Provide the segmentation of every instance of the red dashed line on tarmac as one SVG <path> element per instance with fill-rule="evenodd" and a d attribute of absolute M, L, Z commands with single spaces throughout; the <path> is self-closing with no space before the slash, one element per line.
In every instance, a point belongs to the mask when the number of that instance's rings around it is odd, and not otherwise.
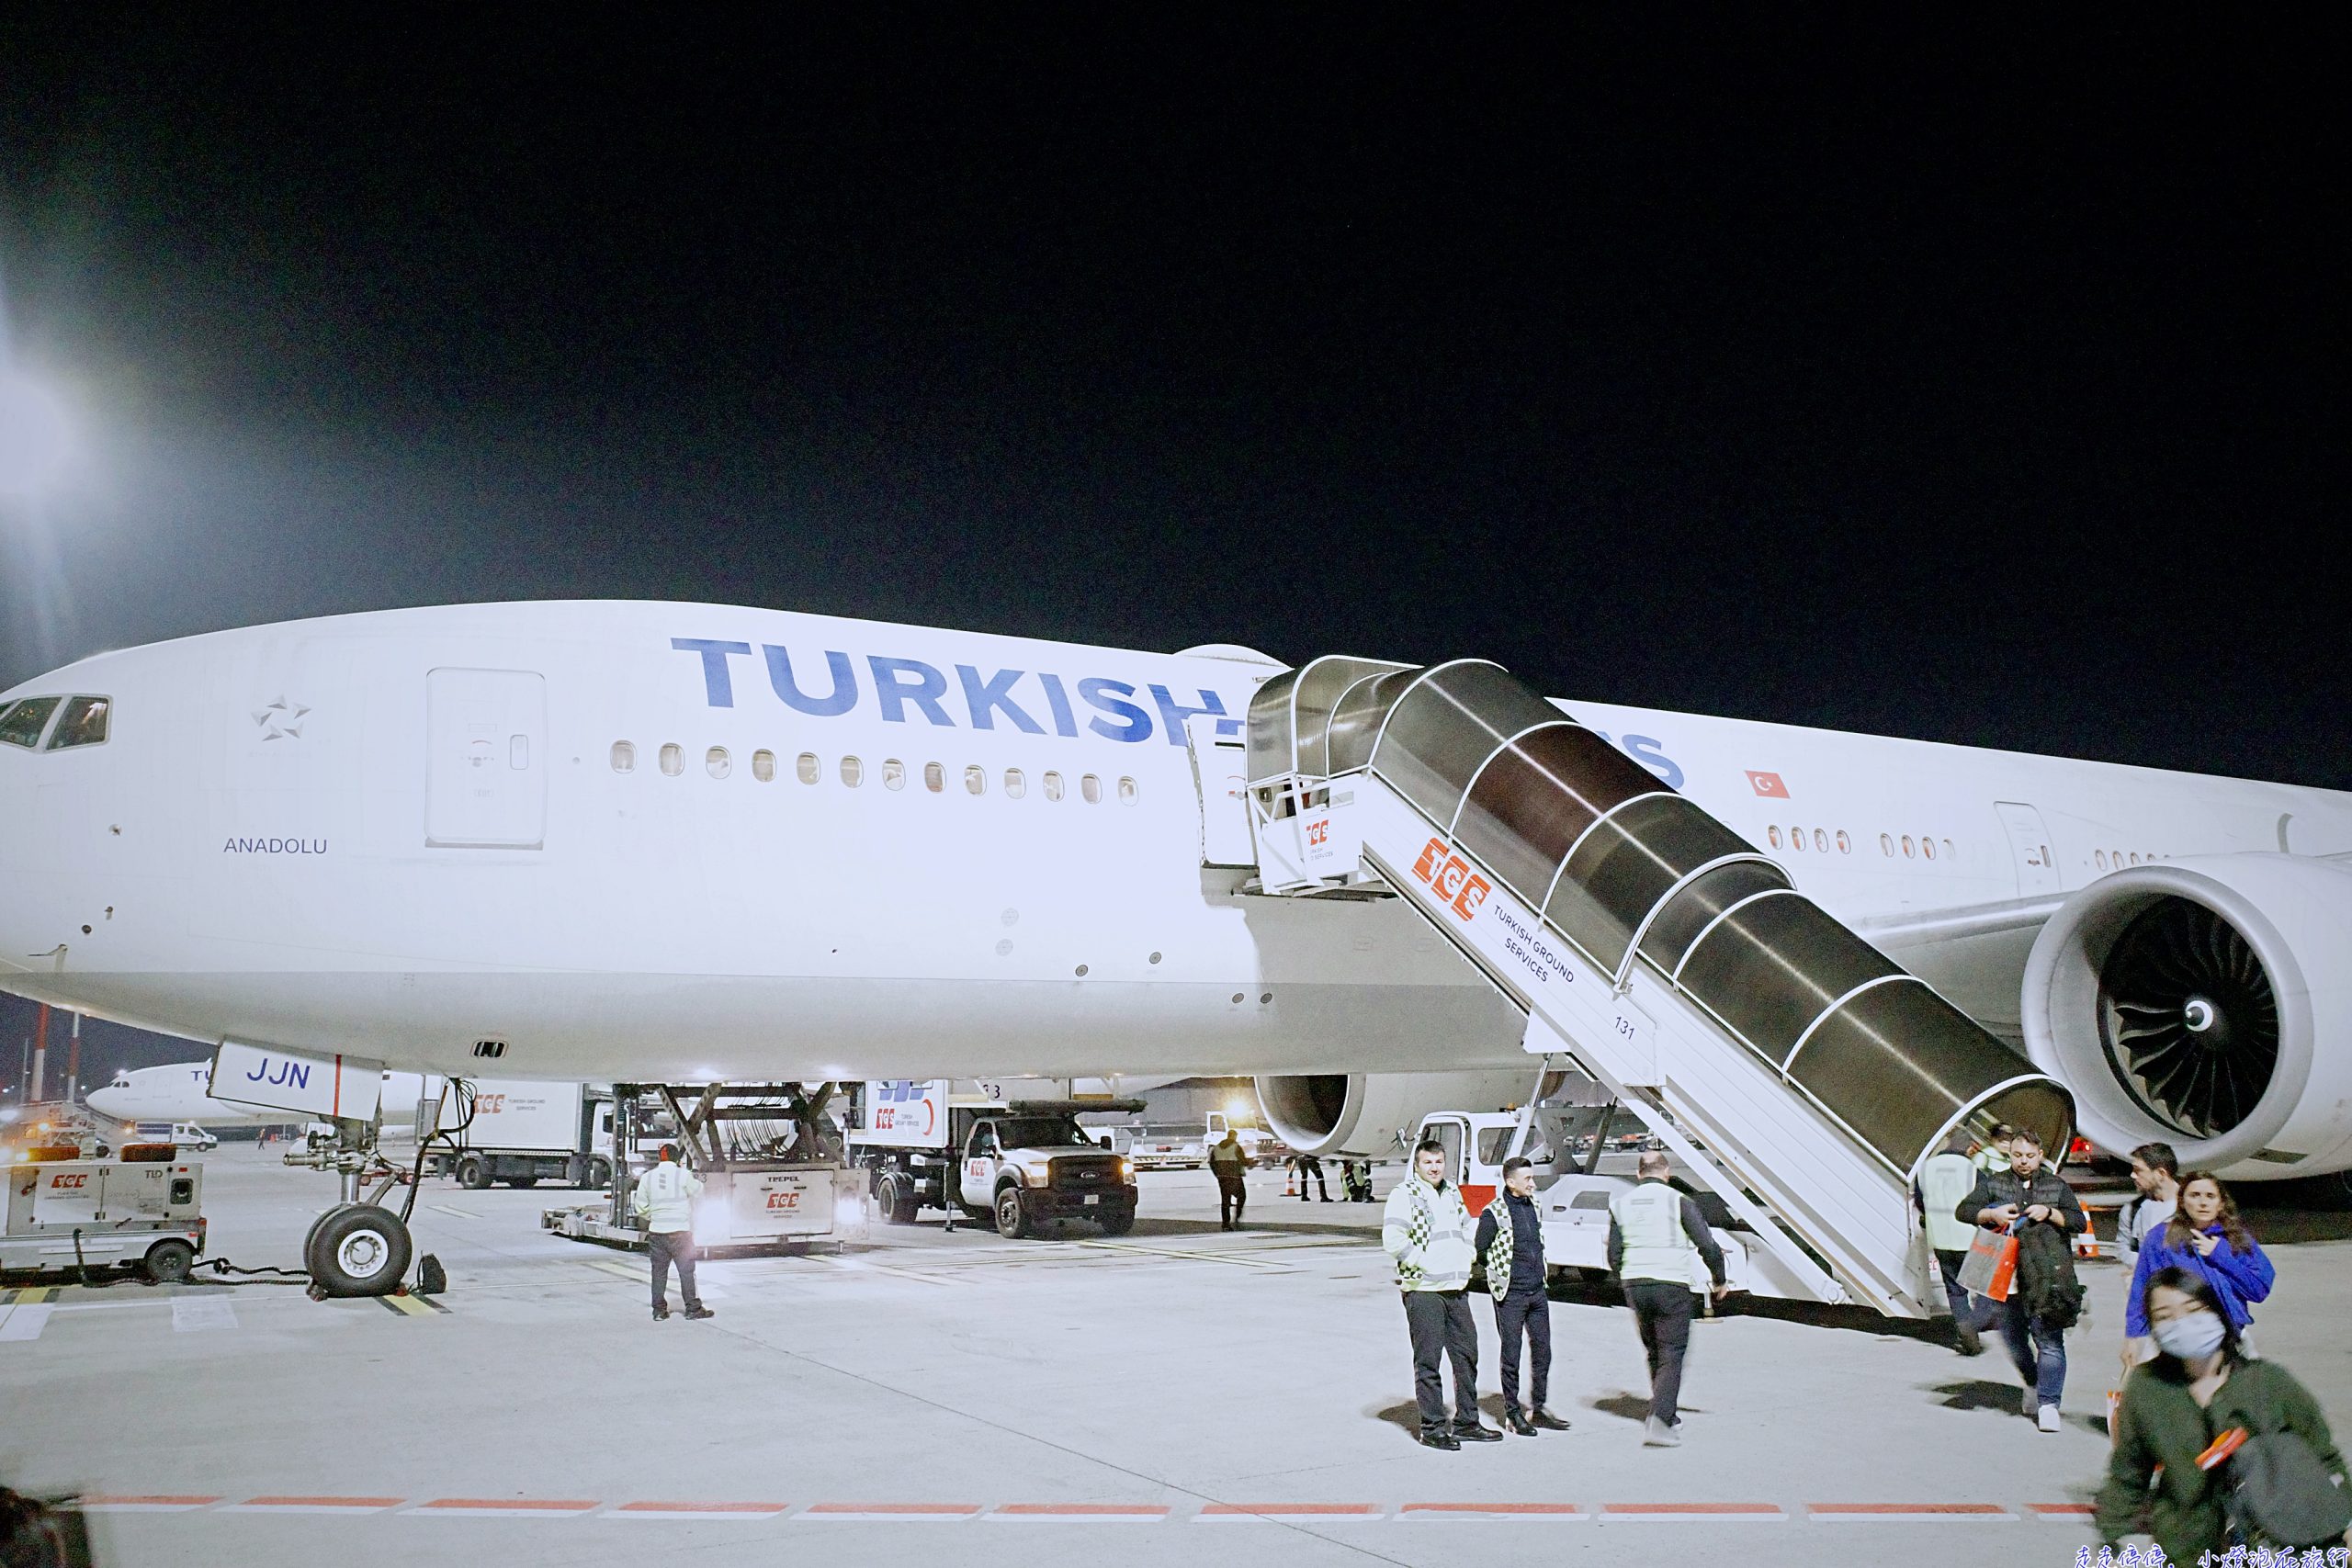
<path fill-rule="evenodd" d="M 989 1520 L 1004 1522 L 1071 1522 L 1157 1523 L 1167 1517 L 1171 1510 L 1168 1506 L 1094 1503 L 1087 1504 L 1003 1504 L 986 1516 Z"/>
<path fill-rule="evenodd" d="M 407 1499 L 395 1497 L 265 1495 L 249 1498 L 219 1509 L 223 1513 L 275 1513 L 350 1515 L 378 1513 L 401 1506 Z"/>
<path fill-rule="evenodd" d="M 1303 1503 L 1213 1504 L 1204 1505 L 1195 1518 L 1203 1522 L 1225 1522 L 1253 1519 L 1289 1520 L 1306 1518 L 1333 1521 L 1376 1519 L 1385 1517 L 1377 1505 L 1363 1503 Z"/>
<path fill-rule="evenodd" d="M 1576 1505 L 1561 1503 L 1405 1503 L 1395 1517 L 1398 1520 L 1515 1520 L 1545 1519 L 1570 1522 L 1589 1518 Z"/>
<path fill-rule="evenodd" d="M 2037 1517 L 2051 1519 L 2072 1519 L 2092 1517 L 2094 1510 L 2091 1506 L 2078 1503 L 2033 1503 L 2026 1506 L 2030 1513 Z"/>
<path fill-rule="evenodd" d="M 1603 1522 L 1782 1522 L 1790 1517 L 1781 1506 L 1769 1503 L 1715 1503 L 1603 1504 L 1600 1517 Z"/>
<path fill-rule="evenodd" d="M 204 1495 L 87 1495 L 81 1498 L 80 1506 L 87 1512 L 160 1512 L 190 1511 L 209 1506 L 221 1501 L 221 1497 Z"/>
<path fill-rule="evenodd" d="M 1815 1503 L 1805 1505 L 1809 1517 L 1824 1521 L 1942 1522 L 1956 1518 L 2014 1522 L 2016 1516 L 2001 1506 L 1986 1503 Z"/>

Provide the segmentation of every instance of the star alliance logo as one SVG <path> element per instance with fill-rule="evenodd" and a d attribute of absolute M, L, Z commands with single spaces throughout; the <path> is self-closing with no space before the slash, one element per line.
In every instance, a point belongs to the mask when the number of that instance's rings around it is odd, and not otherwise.
<path fill-rule="evenodd" d="M 276 701 L 252 714 L 254 721 L 263 731 L 261 738 L 265 742 L 284 739 L 301 739 L 306 716 L 312 710 L 307 705 L 291 703 L 281 694 Z"/>

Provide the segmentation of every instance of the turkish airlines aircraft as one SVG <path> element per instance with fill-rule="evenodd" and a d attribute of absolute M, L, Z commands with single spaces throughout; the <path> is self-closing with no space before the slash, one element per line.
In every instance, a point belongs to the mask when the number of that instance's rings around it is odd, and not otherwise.
<path fill-rule="evenodd" d="M 432 1072 L 681 1081 L 1254 1072 L 1273 1124 L 1298 1147 L 1330 1151 L 1435 1109 L 1524 1099 L 1526 1016 L 1402 897 L 1258 897 L 1240 740 L 1254 691 L 1283 667 L 1250 650 L 1213 646 L 1170 656 L 709 604 L 591 602 L 466 605 L 359 615 L 230 631 L 93 657 L 0 694 L 0 989 L 194 1039 L 355 1055 Z M 2352 796 L 2332 792 L 1565 700 L 1560 706 L 1776 863 L 1799 889 L 2071 1089 L 2086 1133 L 2114 1148 L 2156 1137 L 2240 1179 L 2313 1174 L 2352 1166 Z"/>

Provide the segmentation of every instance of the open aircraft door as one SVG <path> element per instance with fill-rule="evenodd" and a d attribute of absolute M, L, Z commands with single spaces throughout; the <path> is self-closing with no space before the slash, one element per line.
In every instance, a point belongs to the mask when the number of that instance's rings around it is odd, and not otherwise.
<path fill-rule="evenodd" d="M 1250 829 L 1248 801 L 1248 756 L 1246 743 L 1239 735 L 1218 736 L 1219 725 L 1232 722 L 1213 712 L 1190 716 L 1185 722 L 1185 736 L 1201 815 L 1202 864 L 1206 867 L 1256 868 L 1258 862 Z"/>

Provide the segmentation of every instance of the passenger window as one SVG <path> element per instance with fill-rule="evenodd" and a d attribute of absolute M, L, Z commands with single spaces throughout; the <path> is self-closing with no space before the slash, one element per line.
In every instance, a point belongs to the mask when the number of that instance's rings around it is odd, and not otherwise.
<path fill-rule="evenodd" d="M 1933 860 L 1936 856 L 1936 840 L 1931 837 L 1923 837 L 1921 840 L 1921 850 L 1926 859 Z"/>
<path fill-rule="evenodd" d="M 613 772 L 619 774 L 632 773 L 636 764 L 636 750 L 632 742 L 626 740 L 613 742 L 610 751 L 610 764 Z"/>
<path fill-rule="evenodd" d="M 1020 799 L 1025 795 L 1026 788 L 1025 776 L 1021 769 L 1006 769 L 1003 783 L 1004 793 L 1008 798 Z"/>
<path fill-rule="evenodd" d="M 930 793 L 942 793 L 944 787 L 944 773 L 943 765 L 935 761 L 925 763 L 923 772 L 925 786 Z"/>
<path fill-rule="evenodd" d="M 1901 840 L 1903 852 L 1905 858 L 1914 858 L 1914 841 L 1910 836 L 1905 835 Z"/>
<path fill-rule="evenodd" d="M 1100 803 L 1102 792 L 1100 778 L 1090 773 L 1081 777 L 1080 791 L 1083 799 L 1088 805 Z"/>
<path fill-rule="evenodd" d="M 855 755 L 844 755 L 841 761 L 839 771 L 841 782 L 847 787 L 855 788 L 861 784 L 863 777 L 863 761 Z"/>
<path fill-rule="evenodd" d="M 820 772 L 820 759 L 815 753 L 804 752 L 798 755 L 796 763 L 796 775 L 802 784 L 812 785 L 819 782 Z"/>
<path fill-rule="evenodd" d="M 2129 861 L 2131 865 L 2136 866 L 2141 863 L 2141 856 L 2136 851 L 2130 854 Z"/>
<path fill-rule="evenodd" d="M 983 795 L 987 790 L 988 776 L 986 769 L 978 764 L 969 764 L 964 771 L 964 782 L 967 794 L 976 796 Z"/>
<path fill-rule="evenodd" d="M 4 718 L 0 718 L 0 742 L 28 749 L 37 746 L 42 732 L 62 699 L 55 697 L 35 697 L 21 701 L 7 711 Z"/>
<path fill-rule="evenodd" d="M 2103 871 L 2107 869 L 2108 858 L 2105 851 L 2101 849 L 2095 851 L 2095 863 L 2097 869 Z"/>
<path fill-rule="evenodd" d="M 676 743 L 663 743 L 659 753 L 659 770 L 666 776 L 674 777 L 682 775 L 684 765 L 683 747 Z"/>
<path fill-rule="evenodd" d="M 1840 829 L 1836 836 L 1836 840 L 1838 851 L 1841 854 L 1849 854 L 1851 851 L 1851 845 L 1849 838 L 1846 830 Z"/>
<path fill-rule="evenodd" d="M 1806 848 L 1805 830 L 1799 827 L 1792 827 L 1789 830 L 1791 847 L 1793 851 L 1802 852 Z"/>
<path fill-rule="evenodd" d="M 1132 807 L 1136 803 L 1138 796 L 1138 787 L 1136 780 L 1130 776 L 1123 776 L 1118 782 L 1118 795 L 1122 804 Z"/>
<path fill-rule="evenodd" d="M 752 761 L 752 774 L 757 782 L 763 784 L 774 782 L 776 773 L 776 758 L 773 751 L 763 749 L 754 751 Z"/>
<path fill-rule="evenodd" d="M 1065 789 L 1062 776 L 1057 771 L 1048 771 L 1043 776 L 1044 795 L 1046 800 L 1057 802 L 1064 797 Z"/>
<path fill-rule="evenodd" d="M 1814 847 L 1817 852 L 1827 852 L 1829 846 L 1826 830 L 1816 828 L 1814 831 Z"/>
<path fill-rule="evenodd" d="M 110 700 L 105 697 L 75 696 L 69 701 L 47 744 L 46 750 L 53 751 L 104 743 L 107 737 Z"/>
<path fill-rule="evenodd" d="M 731 759 L 726 748 L 713 745 L 706 752 L 706 768 L 711 778 L 723 780 L 731 774 Z"/>
<path fill-rule="evenodd" d="M 1781 829 L 1776 825 L 1768 825 L 1768 840 L 1770 847 L 1777 850 L 1782 848 L 1782 836 Z"/>
<path fill-rule="evenodd" d="M 1894 853 L 1894 844 L 1892 836 L 1882 832 L 1881 839 L 1883 854 L 1889 857 Z"/>
<path fill-rule="evenodd" d="M 1950 858 L 1955 854 L 1953 843 L 1950 839 L 1946 838 L 1942 841 L 1945 855 Z"/>
<path fill-rule="evenodd" d="M 906 783 L 905 766 L 902 761 L 898 759 L 886 759 L 882 765 L 882 781 L 886 788 L 894 791 L 901 790 Z"/>

